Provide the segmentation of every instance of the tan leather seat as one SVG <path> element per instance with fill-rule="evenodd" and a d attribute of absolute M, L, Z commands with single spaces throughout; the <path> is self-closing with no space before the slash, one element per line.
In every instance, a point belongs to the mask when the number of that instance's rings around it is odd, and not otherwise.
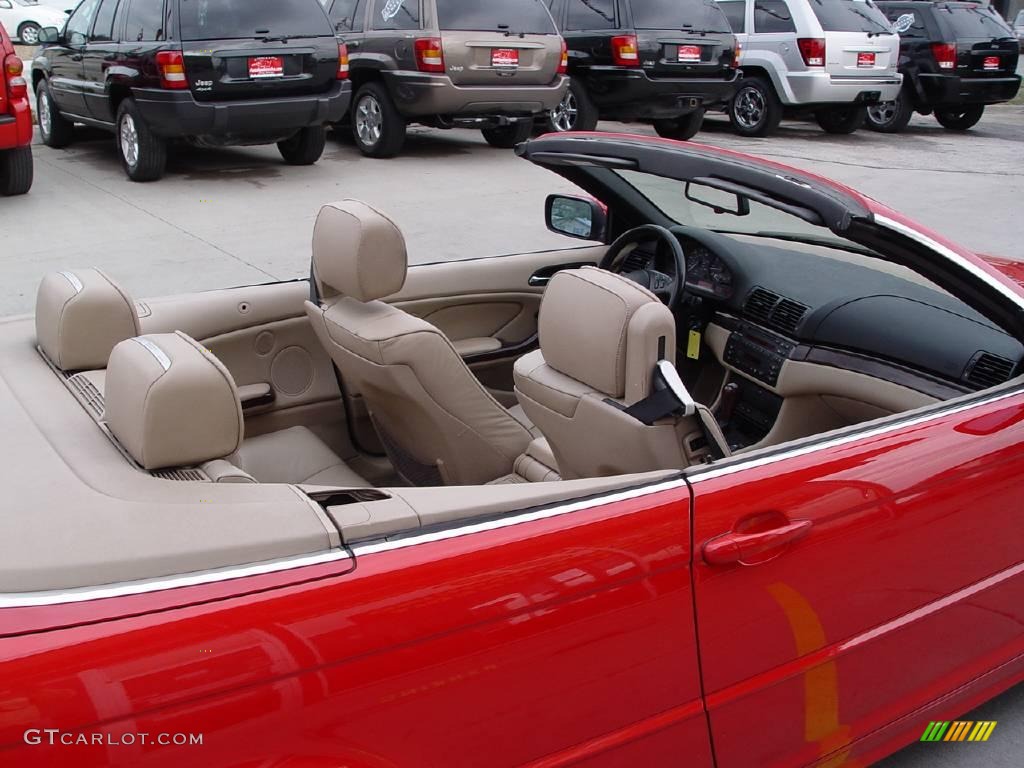
<path fill-rule="evenodd" d="M 368 487 L 368 483 L 351 469 L 308 429 L 300 427 L 244 440 L 244 420 L 236 384 L 225 366 L 198 342 L 180 333 L 137 337 L 117 344 L 110 356 L 106 380 L 106 425 L 124 450 L 145 470 L 197 467 L 214 482 L 253 482 L 319 485 L 333 487 Z"/>
<path fill-rule="evenodd" d="M 112 350 L 120 342 L 140 335 L 140 323 L 134 303 L 123 289 L 100 270 L 89 268 L 51 273 L 44 278 L 38 289 L 35 315 L 37 343 L 49 360 L 65 372 L 105 370 Z"/>
<path fill-rule="evenodd" d="M 649 426 L 623 410 L 647 399 L 652 393 L 655 369 L 661 359 L 674 360 L 676 346 L 675 317 L 652 293 L 625 278 L 595 267 L 557 273 L 547 288 L 540 312 L 540 350 L 520 358 L 515 367 L 516 393 L 525 411 L 549 441 L 563 479 L 588 478 L 686 467 L 705 458 L 711 448 L 707 440 L 714 440 L 716 450 L 727 444 L 704 406 L 704 427 L 698 415 L 666 417 Z"/>
<path fill-rule="evenodd" d="M 514 463 L 533 439 L 530 427 L 497 402 L 473 375 L 448 338 L 434 326 L 378 299 L 398 293 L 405 283 L 407 267 L 406 241 L 397 226 L 382 214 L 361 202 L 349 200 L 325 206 L 318 217 L 313 237 L 313 263 L 323 305 L 307 304 L 307 312 L 318 335 L 339 369 L 346 386 L 363 397 L 398 474 L 414 485 L 480 485 L 511 473 Z"/>

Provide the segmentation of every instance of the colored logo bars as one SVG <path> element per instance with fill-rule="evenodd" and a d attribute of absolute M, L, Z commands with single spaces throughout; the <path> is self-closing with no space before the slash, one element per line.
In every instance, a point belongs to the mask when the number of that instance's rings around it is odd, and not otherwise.
<path fill-rule="evenodd" d="M 935 742 L 939 741 L 954 742 L 970 741 L 975 742 L 983 742 L 988 740 L 996 727 L 998 721 L 955 721 L 933 722 L 929 723 L 920 739 L 923 742 Z"/>

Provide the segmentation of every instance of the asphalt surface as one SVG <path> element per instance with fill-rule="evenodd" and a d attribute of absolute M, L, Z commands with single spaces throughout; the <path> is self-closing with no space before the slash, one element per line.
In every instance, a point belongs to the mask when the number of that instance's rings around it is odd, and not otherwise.
<path fill-rule="evenodd" d="M 542 202 L 548 193 L 572 189 L 566 182 L 505 152 L 489 148 L 476 132 L 413 129 L 404 156 L 392 161 L 367 160 L 339 136 L 331 139 L 322 162 L 307 168 L 285 167 L 274 147 L 216 150 L 176 149 L 163 182 L 143 185 L 128 183 L 119 167 L 112 137 L 83 131 L 78 142 L 66 150 L 35 147 L 35 186 L 27 197 L 0 199 L 0 316 L 31 311 L 39 278 L 53 269 L 94 265 L 104 268 L 137 297 L 153 296 L 305 276 L 309 272 L 311 228 L 320 204 L 353 196 L 387 210 L 405 230 L 414 264 L 570 246 L 574 243 L 545 231 Z M 1024 260 L 1024 106 L 991 108 L 976 129 L 962 134 L 945 131 L 931 118 L 917 116 L 906 133 L 893 137 L 862 131 L 850 136 L 828 136 L 811 123 L 789 122 L 771 139 L 741 139 L 719 118 L 712 118 L 697 140 L 774 159 L 836 179 L 902 211 L 975 250 Z M 918 744 L 881 763 L 887 768 L 1018 768 L 1024 764 L 1024 687 L 1018 687 L 962 719 L 999 721 L 990 741 L 984 744 Z M 646 127 L 608 124 L 602 129 L 651 133 Z"/>

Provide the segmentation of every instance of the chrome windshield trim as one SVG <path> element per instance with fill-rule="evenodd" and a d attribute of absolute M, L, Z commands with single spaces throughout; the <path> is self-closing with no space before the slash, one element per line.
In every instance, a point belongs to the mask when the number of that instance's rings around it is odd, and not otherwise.
<path fill-rule="evenodd" d="M 0 593 L 0 609 L 41 607 L 136 595 L 270 574 L 305 567 L 330 563 L 352 558 L 348 550 L 335 550 L 317 554 L 303 555 L 241 566 L 234 566 L 173 576 L 75 589 L 46 591 L 27 593 Z"/>

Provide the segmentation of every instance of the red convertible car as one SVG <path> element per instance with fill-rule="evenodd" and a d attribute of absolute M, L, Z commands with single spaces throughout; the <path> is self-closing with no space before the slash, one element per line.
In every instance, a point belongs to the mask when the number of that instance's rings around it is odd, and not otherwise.
<path fill-rule="evenodd" d="M 285 768 L 718 766 L 863 766 L 919 738 L 930 721 L 949 720 L 1024 679 L 1024 536 L 1020 522 L 1024 466 L 1024 269 L 980 258 L 850 189 L 790 168 L 722 150 L 619 134 L 565 134 L 528 141 L 517 153 L 580 187 L 581 194 L 548 199 L 547 226 L 584 242 L 565 250 L 408 268 L 403 234 L 385 214 L 352 199 L 324 206 L 314 229 L 312 279 L 137 302 L 100 270 L 71 267 L 43 278 L 34 315 L 0 324 L 0 419 L 4 500 L 0 526 L 0 764 L 14 766 L 176 766 Z"/>

